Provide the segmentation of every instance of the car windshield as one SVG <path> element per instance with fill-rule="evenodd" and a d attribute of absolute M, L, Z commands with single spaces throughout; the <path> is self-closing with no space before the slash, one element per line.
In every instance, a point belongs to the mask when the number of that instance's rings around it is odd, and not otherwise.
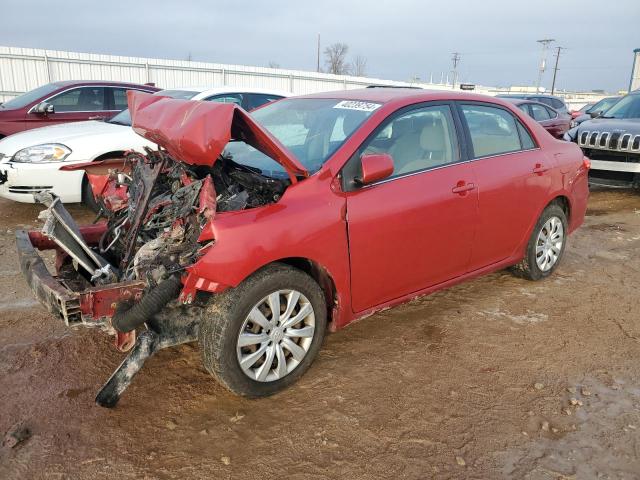
<path fill-rule="evenodd" d="M 381 104 L 372 102 L 332 99 L 309 99 L 302 98 L 281 100 L 253 111 L 251 115 L 291 152 L 310 173 L 318 171 L 324 163 L 345 141 Z M 286 177 L 285 169 L 274 160 L 241 141 L 232 141 L 226 146 L 223 156 L 230 158 L 237 163 L 257 169 L 264 175 L 272 177 Z"/>
<path fill-rule="evenodd" d="M 154 93 L 154 95 L 164 96 L 172 98 L 188 100 L 192 98 L 200 92 L 195 91 L 183 90 L 163 90 L 158 92 Z M 107 123 L 110 123 L 127 126 L 131 126 L 131 118 L 130 114 L 129 109 L 125 109 L 111 118 Z"/>
<path fill-rule="evenodd" d="M 0 108 L 7 109 L 17 109 L 22 108 L 31 103 L 51 93 L 60 88 L 60 85 L 50 83 L 20 95 L 2 104 Z"/>
<path fill-rule="evenodd" d="M 624 97 L 607 110 L 600 118 L 610 118 L 623 119 L 640 118 L 640 94 L 632 94 Z"/>
<path fill-rule="evenodd" d="M 616 103 L 620 98 L 606 98 L 601 100 L 588 109 L 587 108 L 586 113 L 597 112 L 604 112 Z"/>

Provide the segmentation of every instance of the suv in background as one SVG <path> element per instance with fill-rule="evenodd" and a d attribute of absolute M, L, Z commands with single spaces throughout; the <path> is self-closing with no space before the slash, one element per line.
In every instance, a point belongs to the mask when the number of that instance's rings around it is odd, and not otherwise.
<path fill-rule="evenodd" d="M 590 183 L 596 185 L 627 188 L 631 187 L 640 188 L 640 90 L 636 90 L 623 97 L 601 115 L 583 122 L 566 133 L 564 139 L 578 144 L 591 162 L 591 169 L 589 175 Z"/>
<path fill-rule="evenodd" d="M 61 81 L 47 84 L 18 96 L 0 105 L 0 138 L 25 130 L 61 123 L 89 120 L 102 120 L 107 119 L 127 108 L 126 90 L 134 90 L 152 93 L 160 90 L 153 86 L 121 82 L 99 81 Z"/>
<path fill-rule="evenodd" d="M 515 98 L 528 100 L 542 103 L 551 107 L 555 110 L 564 115 L 571 116 L 568 108 L 565 103 L 561 98 L 554 96 L 550 95 L 538 94 L 502 94 L 500 95 L 496 95 L 497 98 L 511 99 Z"/>

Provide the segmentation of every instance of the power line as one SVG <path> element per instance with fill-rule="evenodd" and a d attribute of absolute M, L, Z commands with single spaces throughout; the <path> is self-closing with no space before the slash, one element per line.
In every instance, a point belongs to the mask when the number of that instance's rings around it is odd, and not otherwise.
<path fill-rule="evenodd" d="M 553 95 L 555 90 L 556 77 L 557 75 L 559 59 L 560 57 L 561 51 L 565 49 L 566 48 L 558 46 L 557 48 L 556 46 L 556 59 L 554 69 L 552 85 L 551 90 L 551 95 Z"/>
<path fill-rule="evenodd" d="M 536 92 L 539 92 L 543 74 L 546 68 L 546 56 L 549 45 L 556 40 L 554 39 L 542 39 L 536 41 L 542 45 L 542 54 L 540 63 L 539 67 L 539 71 L 538 78 L 536 86 Z"/>
<path fill-rule="evenodd" d="M 455 91 L 455 87 L 457 79 L 457 67 L 459 62 L 461 58 L 461 54 L 458 52 L 453 52 L 452 54 L 453 70 L 453 74 L 452 87 Z"/>

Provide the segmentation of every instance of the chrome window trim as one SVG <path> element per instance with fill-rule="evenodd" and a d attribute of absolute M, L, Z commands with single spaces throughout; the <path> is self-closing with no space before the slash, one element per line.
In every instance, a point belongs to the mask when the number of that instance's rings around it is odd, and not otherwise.
<path fill-rule="evenodd" d="M 540 146 L 528 149 L 518 150 L 503 153 L 485 156 L 464 160 L 458 161 L 424 169 L 418 170 L 404 174 L 384 179 L 378 181 L 370 184 L 365 185 L 354 191 L 360 191 L 365 189 L 397 180 L 433 171 L 473 162 L 486 159 L 526 152 L 541 150 Z"/>
<path fill-rule="evenodd" d="M 27 113 L 27 114 L 31 114 L 37 105 L 44 102 L 48 102 L 49 100 L 69 91 L 81 88 L 92 87 L 89 85 L 77 85 L 66 89 L 56 93 L 50 96 L 43 100 L 41 100 L 31 107 Z M 122 110 L 90 110 L 88 111 L 77 111 L 55 112 L 53 113 L 61 113 L 59 114 L 68 113 L 84 113 L 107 112 L 118 112 Z M 102 88 L 123 88 L 121 85 L 102 84 L 98 85 L 93 85 L 93 87 Z M 133 90 L 148 93 L 152 93 L 148 91 L 138 88 L 129 88 L 123 87 L 127 90 Z"/>

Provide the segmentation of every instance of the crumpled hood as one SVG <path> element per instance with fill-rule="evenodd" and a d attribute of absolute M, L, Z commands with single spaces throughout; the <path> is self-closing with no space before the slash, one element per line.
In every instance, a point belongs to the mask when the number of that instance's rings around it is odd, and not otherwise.
<path fill-rule="evenodd" d="M 173 158 L 192 165 L 213 165 L 231 139 L 241 140 L 272 158 L 284 167 L 293 183 L 297 182 L 296 175 L 308 176 L 308 171 L 281 143 L 250 117 L 248 113 L 235 104 L 174 99 L 131 90 L 127 92 L 133 128 L 136 133 L 166 149 Z"/>

